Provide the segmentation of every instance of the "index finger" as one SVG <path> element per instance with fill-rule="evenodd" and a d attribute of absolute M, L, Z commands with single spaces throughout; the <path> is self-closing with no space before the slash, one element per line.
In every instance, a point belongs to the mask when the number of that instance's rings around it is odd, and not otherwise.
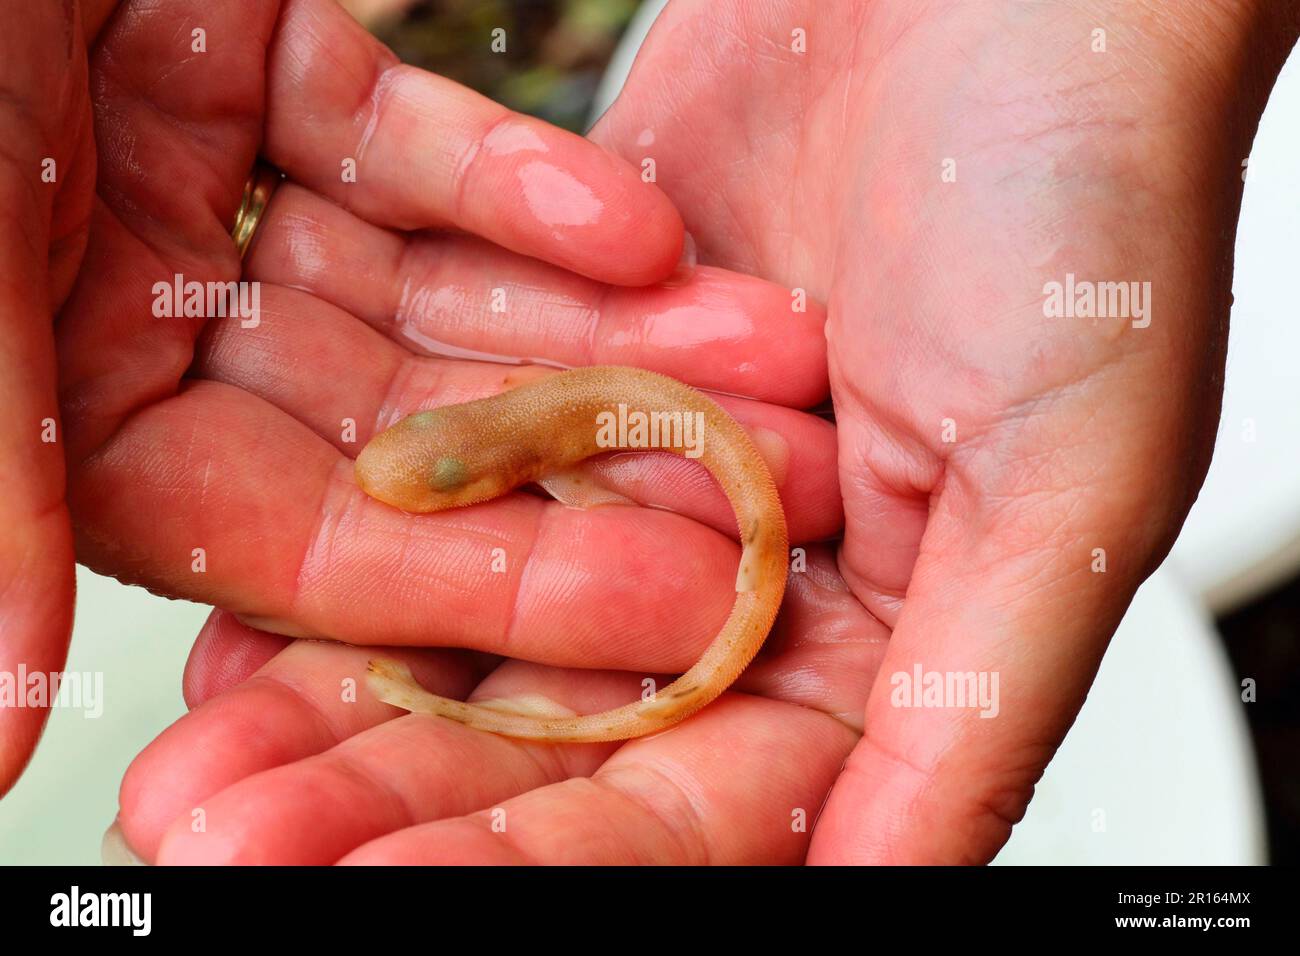
<path fill-rule="evenodd" d="M 512 111 L 452 81 L 403 64 L 331 0 L 289 0 L 269 51 L 265 155 L 292 177 L 377 224 L 406 229 L 449 226 L 477 234 L 507 248 L 614 285 L 643 285 L 669 278 L 684 254 L 685 234 L 681 218 L 666 196 L 626 161 L 573 134 Z"/>

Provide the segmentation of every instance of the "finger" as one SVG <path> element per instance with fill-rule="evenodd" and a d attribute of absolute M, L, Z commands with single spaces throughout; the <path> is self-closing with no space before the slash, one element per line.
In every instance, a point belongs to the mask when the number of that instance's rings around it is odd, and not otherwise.
<path fill-rule="evenodd" d="M 520 367 L 416 357 L 338 310 L 295 290 L 264 284 L 255 327 L 245 329 L 240 322 L 213 322 L 206 331 L 193 371 L 262 397 L 305 424 L 348 456 L 355 456 L 368 440 L 399 417 L 421 409 L 473 400 L 510 388 L 547 371 L 536 367 Z M 769 464 L 782 497 L 792 538 L 802 541 L 822 539 L 841 530 L 834 427 L 820 418 L 776 406 L 719 396 L 718 401 L 745 426 Z M 699 466 L 678 456 L 638 453 L 604 458 L 587 466 L 587 473 L 598 483 L 645 505 L 671 509 L 733 536 L 736 528 L 734 513 L 713 479 Z"/>
<path fill-rule="evenodd" d="M 197 833 L 182 816 L 168 830 L 157 852 L 158 863 L 183 865 L 246 864 L 307 865 L 331 863 L 371 839 L 421 823 L 491 807 L 528 790 L 571 777 L 589 775 L 619 746 L 619 742 L 561 746 L 521 742 L 471 729 L 445 719 L 406 714 L 356 734 L 324 752 L 246 777 L 204 801 L 209 827 Z M 509 661 L 470 694 L 470 700 L 507 699 L 526 693 L 534 703 L 540 693 L 556 705 L 581 712 L 599 711 L 633 699 L 641 691 L 638 677 L 613 672 L 563 671 Z"/>
<path fill-rule="evenodd" d="M 0 529 L 0 684 L 0 795 L 14 783 L 32 753 L 48 713 L 49 693 L 35 694 L 29 676 L 61 673 L 71 629 L 74 586 L 74 568 L 69 517 L 64 501 L 65 478 L 52 332 L 53 300 L 65 293 L 80 257 L 80 241 L 66 243 L 63 257 L 56 246 L 84 229 L 85 204 L 76 197 L 74 143 L 66 142 L 67 129 L 77 129 L 79 112 L 85 110 L 85 73 L 75 8 L 35 5 L 11 12 L 13 28 L 0 32 L 0 215 L 0 399 L 8 423 L 0 432 Z"/>
<path fill-rule="evenodd" d="M 222 822 L 196 834 L 184 815 L 174 822 L 158 856 L 161 861 L 197 863 L 239 862 L 302 863 L 332 862 L 366 841 L 429 820 L 494 807 L 513 796 L 560 780 L 592 774 L 620 744 L 557 746 L 532 744 L 470 731 L 450 721 L 416 716 L 399 718 L 356 734 L 334 749 L 242 779 L 204 801 L 208 820 Z M 834 574 L 833 557 L 824 549 L 814 549 L 806 573 L 794 574 L 781 620 L 792 632 L 777 630 L 738 684 L 802 707 L 859 719 L 876 661 L 883 650 L 883 636 L 864 625 L 865 613 Z M 470 695 L 469 700 L 517 700 L 536 708 L 545 700 L 579 713 L 595 712 L 634 699 L 646 689 L 636 675 L 547 668 L 515 661 L 499 666 Z M 214 634 L 211 625 L 205 629 L 210 643 L 236 651 L 246 640 L 236 624 Z M 324 681 L 323 698 L 338 685 L 336 675 L 303 667 L 301 656 L 296 667 L 299 682 Z M 224 670 L 215 648 L 193 666 L 199 681 Z M 167 767 L 156 762 L 148 786 L 164 788 Z M 230 721 L 226 733 L 237 736 L 243 728 Z M 220 612 L 213 619 L 233 620 Z"/>
<path fill-rule="evenodd" d="M 698 268 L 688 283 L 637 289 L 608 286 L 467 237 L 400 234 L 374 226 L 308 190 L 288 184 L 276 192 L 245 268 L 248 278 L 305 290 L 356 316 L 416 352 L 468 358 L 532 359 L 562 366 L 613 364 L 650 368 L 700 387 L 802 407 L 815 406 L 827 396 L 825 311 L 814 302 L 802 307 L 786 288 L 751 277 L 710 268 Z"/>
<path fill-rule="evenodd" d="M 173 399 L 132 416 L 109 448 L 84 464 L 70 499 L 79 530 L 78 557 L 92 567 L 114 568 L 123 579 L 233 610 L 250 623 L 293 636 L 330 637 L 354 643 L 467 647 L 560 665 L 679 671 L 693 662 L 731 610 L 739 548 L 733 540 L 675 514 L 647 508 L 613 507 L 577 511 L 520 493 L 478 506 L 429 515 L 407 515 L 367 497 L 353 482 L 351 462 L 307 429 L 245 392 L 211 381 L 197 381 Z"/>
<path fill-rule="evenodd" d="M 867 697 L 888 643 L 889 631 L 862 608 L 837 572 L 834 556 L 827 547 L 808 547 L 805 561 L 794 564 L 778 620 L 758 655 L 733 686 L 737 690 L 821 711 L 860 732 Z M 187 700 L 194 706 L 244 681 L 288 643 L 288 639 L 247 627 L 227 612 L 215 611 L 202 630 L 186 669 Z M 573 696 L 583 685 L 560 675 L 571 674 L 516 662 L 496 669 L 472 696 L 510 697 L 525 693 L 543 694 L 581 713 L 599 711 L 598 701 L 582 701 Z M 627 694 L 617 700 L 623 702 L 635 695 Z"/>
<path fill-rule="evenodd" d="M 192 710 L 217 694 L 243 683 L 292 643 L 293 639 L 248 627 L 230 613 L 214 609 L 202 627 L 189 654 L 182 680 L 183 695 L 187 706 Z"/>
<path fill-rule="evenodd" d="M 532 863 L 598 865 L 655 864 L 660 865 L 790 863 L 801 862 L 807 845 L 807 830 L 856 735 L 826 714 L 731 692 L 689 720 L 657 735 L 628 742 L 589 778 L 575 778 L 532 790 L 489 810 L 417 826 L 376 839 L 343 858 L 348 864 L 509 864 Z"/>
<path fill-rule="evenodd" d="M 119 796 L 119 818 L 128 844 L 142 859 L 155 860 L 164 832 L 176 821 L 201 833 L 210 827 L 207 800 L 240 779 L 326 751 L 355 734 L 390 720 L 396 712 L 367 693 L 361 685 L 370 651 L 332 644 L 293 642 L 247 681 L 213 698 L 181 718 L 158 737 L 133 761 L 123 780 Z M 479 677 L 470 656 L 455 652 L 429 651 L 409 655 L 391 651 L 414 668 L 422 680 L 445 693 L 464 696 Z"/>
<path fill-rule="evenodd" d="M 669 278 L 684 253 L 684 230 L 677 212 L 657 187 L 642 181 L 635 168 L 577 136 L 515 113 L 453 82 L 403 64 L 331 0 L 292 0 L 286 3 L 269 59 L 265 155 L 294 178 L 374 222 L 406 229 L 453 225 L 506 247 L 612 284 L 643 285 Z"/>
<path fill-rule="evenodd" d="M 840 567 L 854 592 L 874 616 L 891 627 L 896 625 L 920 550 L 922 538 L 931 515 L 932 495 L 943 473 L 943 460 L 901 429 L 883 428 L 874 411 L 859 404 L 857 389 L 841 389 L 837 397 L 837 436 L 840 460 L 845 463 L 843 507 L 846 521 L 856 528 L 870 529 L 870 533 L 851 535 L 840 552 Z"/>

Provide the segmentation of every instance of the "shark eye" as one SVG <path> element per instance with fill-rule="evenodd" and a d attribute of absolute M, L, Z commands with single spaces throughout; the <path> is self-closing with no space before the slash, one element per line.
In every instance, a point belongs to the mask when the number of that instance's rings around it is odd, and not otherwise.
<path fill-rule="evenodd" d="M 453 457 L 442 457 L 435 464 L 429 478 L 429 485 L 434 491 L 445 492 L 454 491 L 465 484 L 467 480 L 467 471 L 462 461 Z"/>

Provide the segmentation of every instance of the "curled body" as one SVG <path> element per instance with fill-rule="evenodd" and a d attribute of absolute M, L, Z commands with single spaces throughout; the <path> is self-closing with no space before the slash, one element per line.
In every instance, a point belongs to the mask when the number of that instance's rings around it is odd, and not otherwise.
<path fill-rule="evenodd" d="M 739 424 L 707 396 L 668 377 L 633 368 L 596 366 L 553 374 L 489 398 L 412 414 L 370 440 L 356 461 L 357 482 L 368 495 L 408 512 L 435 512 L 489 500 L 533 481 L 553 490 L 564 487 L 566 473 L 588 457 L 615 450 L 661 451 L 695 458 L 715 477 L 736 513 L 742 550 L 737 576 L 735 604 L 721 630 L 692 667 L 649 699 L 591 715 L 532 712 L 520 702 L 469 703 L 436 696 L 420 686 L 405 666 L 392 660 L 371 660 L 368 683 L 380 699 L 409 711 L 447 717 L 473 727 L 511 737 L 558 742 L 581 742 L 626 739 L 661 730 L 704 708 L 733 682 L 758 652 L 774 622 L 784 592 L 788 567 L 788 538 L 784 513 L 768 466 Z"/>

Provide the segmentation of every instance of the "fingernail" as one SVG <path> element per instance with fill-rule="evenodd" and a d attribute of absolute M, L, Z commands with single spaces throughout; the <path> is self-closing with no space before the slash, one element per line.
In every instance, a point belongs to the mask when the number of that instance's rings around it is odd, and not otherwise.
<path fill-rule="evenodd" d="M 252 615 L 234 614 L 235 618 L 241 623 L 250 628 L 281 636 L 298 639 L 305 638 L 316 638 L 320 635 L 311 633 L 291 621 L 283 620 L 277 618 Z"/>
<path fill-rule="evenodd" d="M 676 287 L 684 285 L 690 282 L 694 275 L 697 263 L 697 247 L 693 235 L 687 230 L 684 234 L 683 245 L 680 259 L 672 274 L 660 284 L 669 287 Z"/>
<path fill-rule="evenodd" d="M 101 845 L 101 859 L 104 866 L 138 866 L 149 865 L 135 853 L 126 841 L 118 818 L 115 818 L 109 829 L 105 832 Z"/>

